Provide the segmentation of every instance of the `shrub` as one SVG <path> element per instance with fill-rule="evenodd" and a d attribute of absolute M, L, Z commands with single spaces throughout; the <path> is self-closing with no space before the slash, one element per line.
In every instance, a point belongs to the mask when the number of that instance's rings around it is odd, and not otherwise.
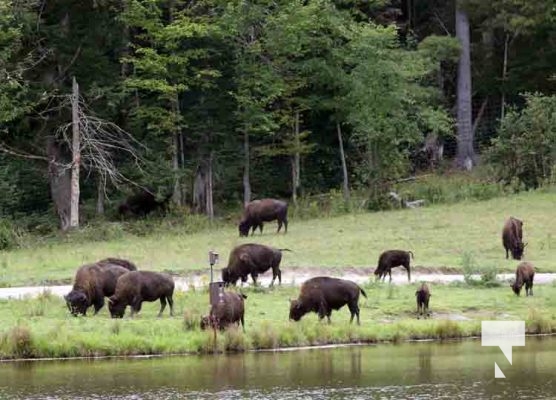
<path fill-rule="evenodd" d="M 27 358 L 32 357 L 33 353 L 33 340 L 31 332 L 28 328 L 24 326 L 19 325 L 14 327 L 9 331 L 8 336 L 8 342 L 11 349 L 11 353 L 18 357 Z"/>
<path fill-rule="evenodd" d="M 502 284 L 497 279 L 497 270 L 495 266 L 491 265 L 486 265 L 480 266 L 476 264 L 472 253 L 467 251 L 462 254 L 462 259 L 461 263 L 465 284 L 472 286 L 497 287 Z M 479 280 L 472 277 L 476 274 L 481 276 Z"/>
<path fill-rule="evenodd" d="M 455 322 L 450 320 L 446 320 L 444 321 L 440 321 L 436 327 L 435 331 L 437 338 L 443 339 L 458 338 L 462 336 L 462 332 L 459 325 Z"/>
<path fill-rule="evenodd" d="M 16 248 L 21 246 L 23 235 L 20 229 L 12 223 L 6 219 L 2 219 L 0 222 L 0 250 L 7 250 Z"/>

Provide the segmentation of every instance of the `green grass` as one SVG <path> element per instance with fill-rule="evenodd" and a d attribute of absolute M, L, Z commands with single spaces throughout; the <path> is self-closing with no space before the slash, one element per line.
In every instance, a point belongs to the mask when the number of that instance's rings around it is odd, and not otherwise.
<path fill-rule="evenodd" d="M 272 289 L 246 289 L 246 332 L 233 328 L 218 336 L 215 347 L 212 331 L 199 331 L 198 322 L 201 315 L 208 313 L 208 295 L 207 290 L 175 293 L 175 316 L 170 318 L 168 312 L 161 318 L 156 318 L 160 303 L 144 303 L 142 312 L 134 319 L 111 320 L 105 307 L 98 316 L 76 317 L 70 316 L 61 298 L 46 294 L 37 299 L 0 301 L 0 358 L 17 358 L 91 356 L 221 352 L 313 345 L 348 343 L 398 342 L 410 339 L 442 339 L 475 336 L 480 333 L 480 320 L 525 319 L 529 333 L 556 333 L 556 287 L 552 285 L 536 286 L 535 297 L 516 297 L 508 287 L 485 289 L 453 286 L 431 285 L 432 294 L 430 308 L 434 315 L 429 319 L 415 319 L 415 285 L 390 287 L 384 283 L 365 286 L 369 299 L 360 298 L 361 326 L 349 325 L 349 312 L 346 307 L 332 314 L 332 324 L 319 322 L 316 314 L 308 314 L 299 322 L 288 322 L 289 298 L 297 296 L 298 288 L 284 287 Z"/>
<path fill-rule="evenodd" d="M 221 267 L 226 264 L 229 253 L 235 245 L 252 241 L 291 249 L 295 252 L 285 254 L 282 264 L 284 269 L 306 267 L 359 268 L 363 267 L 374 268 L 379 255 L 383 250 L 395 248 L 410 249 L 415 253 L 414 265 L 433 268 L 446 267 L 461 268 L 463 260 L 471 254 L 476 265 L 483 267 L 493 267 L 500 271 L 514 271 L 516 261 L 506 260 L 501 241 L 501 229 L 504 221 L 510 214 L 524 220 L 524 238 L 529 244 L 526 250 L 526 259 L 533 262 L 541 272 L 556 272 L 556 233 L 553 228 L 556 218 L 556 188 L 542 190 L 483 201 L 472 201 L 446 205 L 436 205 L 419 209 L 350 214 L 327 218 L 303 220 L 291 220 L 288 234 L 275 235 L 276 223 L 266 223 L 264 235 L 240 239 L 235 225 L 221 223 L 201 232 L 191 233 L 187 227 L 174 226 L 169 233 L 161 233 L 159 228 L 150 236 L 123 234 L 106 241 L 104 234 L 98 234 L 93 242 L 94 232 L 87 232 L 88 241 L 72 240 L 72 236 L 66 239 L 0 253 L 0 287 L 55 282 L 70 282 L 77 267 L 83 263 L 92 262 L 108 256 L 118 256 L 132 259 L 143 269 L 172 271 L 184 275 L 193 271 L 207 271 L 207 250 L 214 249 L 221 254 Z"/>

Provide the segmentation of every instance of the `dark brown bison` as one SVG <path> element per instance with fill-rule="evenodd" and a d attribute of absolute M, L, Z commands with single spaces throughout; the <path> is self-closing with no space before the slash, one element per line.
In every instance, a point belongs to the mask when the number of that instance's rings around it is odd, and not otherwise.
<path fill-rule="evenodd" d="M 416 299 L 417 305 L 417 315 L 424 315 L 425 317 L 429 314 L 428 310 L 429 306 L 429 300 L 431 296 L 429 289 L 426 283 L 422 283 L 421 287 L 415 292 Z"/>
<path fill-rule="evenodd" d="M 259 244 L 249 243 L 235 247 L 232 251 L 230 255 L 227 267 L 222 269 L 222 280 L 226 285 L 235 284 L 239 278 L 242 282 L 246 282 L 249 274 L 250 274 L 255 285 L 258 275 L 263 273 L 272 268 L 273 276 L 270 286 L 273 286 L 275 280 L 278 276 L 279 284 L 281 284 L 281 271 L 279 267 L 282 257 L 282 251 L 292 251 L 288 249 L 279 249 Z"/>
<path fill-rule="evenodd" d="M 208 317 L 202 317 L 200 326 L 202 330 L 212 326 L 221 330 L 225 329 L 228 326 L 235 323 L 239 325 L 241 323 L 243 331 L 245 331 L 244 324 L 244 301 L 247 297 L 246 295 L 232 292 L 224 292 L 223 295 L 217 303 L 212 306 Z"/>
<path fill-rule="evenodd" d="M 116 258 L 109 257 L 109 258 L 104 259 L 97 262 L 97 264 L 101 265 L 102 264 L 110 264 L 119 265 L 125 268 L 129 271 L 136 271 L 137 269 L 136 265 L 130 261 L 128 260 Z"/>
<path fill-rule="evenodd" d="M 502 233 L 502 240 L 506 253 L 506 259 L 508 259 L 508 251 L 510 251 L 513 259 L 520 260 L 523 256 L 524 249 L 527 244 L 523 244 L 522 237 L 523 222 L 517 218 L 511 217 L 505 222 Z"/>
<path fill-rule="evenodd" d="M 161 201 L 157 200 L 156 195 L 148 191 L 143 191 L 130 196 L 118 207 L 118 214 L 123 217 L 132 215 L 134 216 L 143 217 L 160 208 L 163 212 L 166 212 L 167 206 L 172 194 L 166 195 Z"/>
<path fill-rule="evenodd" d="M 382 278 L 384 280 L 387 273 L 390 278 L 390 283 L 392 280 L 391 269 L 395 267 L 402 266 L 406 269 L 408 277 L 408 281 L 410 281 L 410 255 L 413 260 L 413 254 L 411 251 L 397 250 L 389 250 L 385 251 L 380 255 L 377 268 L 374 272 L 377 280 Z"/>
<path fill-rule="evenodd" d="M 82 265 L 77 271 L 74 280 L 72 291 L 64 296 L 68 308 L 75 317 L 80 314 L 86 315 L 87 310 L 91 305 L 94 306 L 95 314 L 104 306 L 104 297 L 113 295 L 115 291 L 116 283 L 119 277 L 129 272 L 131 266 L 135 267 L 130 261 L 110 258 L 105 259 L 93 264 Z"/>
<path fill-rule="evenodd" d="M 299 321 L 307 312 L 316 312 L 321 320 L 326 316 L 329 324 L 332 310 L 338 310 L 342 307 L 347 304 L 351 314 L 350 324 L 355 316 L 357 317 L 357 323 L 360 324 L 358 300 L 360 292 L 365 297 L 367 297 L 363 289 L 352 281 L 328 277 L 316 277 L 306 281 L 301 287 L 300 294 L 297 300 L 290 300 L 290 311 L 289 316 L 290 320 Z"/>
<path fill-rule="evenodd" d="M 161 273 L 150 271 L 132 271 L 120 277 L 117 282 L 114 294 L 109 299 L 109 308 L 112 318 L 123 318 L 127 305 L 130 305 L 131 311 L 131 316 L 139 312 L 143 301 L 151 302 L 160 299 L 161 307 L 158 316 L 161 316 L 168 302 L 170 309 L 170 315 L 173 316 L 173 300 L 174 282 L 171 276 Z"/>
<path fill-rule="evenodd" d="M 278 224 L 277 234 L 281 229 L 283 224 L 285 229 L 285 233 L 287 233 L 288 222 L 287 218 L 288 204 L 284 201 L 272 199 L 263 199 L 249 202 L 245 207 L 239 226 L 239 232 L 240 236 L 248 236 L 250 228 L 252 228 L 252 235 L 258 226 L 261 234 L 262 234 L 263 228 L 263 222 L 267 222 L 277 220 Z"/>
<path fill-rule="evenodd" d="M 527 262 L 523 262 L 518 265 L 516 272 L 516 276 L 515 281 L 510 284 L 511 287 L 515 294 L 519 296 L 521 289 L 525 284 L 526 296 L 533 295 L 533 283 L 535 272 L 534 267 L 531 263 Z"/>

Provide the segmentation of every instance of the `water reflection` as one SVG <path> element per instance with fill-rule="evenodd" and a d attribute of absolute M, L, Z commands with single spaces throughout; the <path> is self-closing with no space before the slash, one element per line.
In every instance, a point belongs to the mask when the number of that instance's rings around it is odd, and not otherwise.
<path fill-rule="evenodd" d="M 203 356 L 156 358 L 152 359 L 6 363 L 0 364 L 0 398 L 57 399 L 80 399 L 99 398 L 122 399 L 172 399 L 177 398 L 212 399 L 241 399 L 245 398 L 270 399 L 454 399 L 553 399 L 556 393 L 555 376 L 553 372 L 556 367 L 556 339 L 528 340 L 525 348 L 514 348 L 514 362 L 511 366 L 497 348 L 482 348 L 479 341 L 448 344 L 423 343 L 394 346 L 358 347 L 222 356 Z M 507 380 L 493 379 L 495 361 L 504 372 Z"/>

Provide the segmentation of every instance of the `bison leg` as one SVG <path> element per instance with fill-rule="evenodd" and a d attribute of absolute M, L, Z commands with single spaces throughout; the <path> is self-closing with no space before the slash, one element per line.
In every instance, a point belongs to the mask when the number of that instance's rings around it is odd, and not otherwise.
<path fill-rule="evenodd" d="M 166 298 L 165 296 L 161 296 L 160 299 L 161 306 L 160 310 L 158 314 L 158 317 L 161 317 L 164 310 L 166 306 Z"/>
<path fill-rule="evenodd" d="M 258 275 L 254 273 L 251 273 L 252 281 L 253 279 L 253 284 L 256 288 L 257 285 L 257 281 L 256 280 Z"/>
<path fill-rule="evenodd" d="M 405 265 L 404 266 L 407 271 L 408 278 L 408 282 L 412 281 L 411 280 L 410 271 L 410 266 L 409 262 Z"/>
<path fill-rule="evenodd" d="M 360 318 L 359 316 L 360 310 L 357 303 L 349 303 L 348 306 L 351 314 L 350 323 L 351 324 L 355 315 L 357 318 L 357 324 L 360 325 Z"/>
<path fill-rule="evenodd" d="M 245 332 L 244 319 L 244 315 L 241 315 L 240 320 L 242 328 L 242 331 Z"/>
<path fill-rule="evenodd" d="M 277 233 L 279 233 L 282 227 L 282 220 L 278 219 L 278 224 Z"/>
<path fill-rule="evenodd" d="M 392 280 L 392 276 L 391 269 L 388 270 L 389 277 L 389 281 L 391 284 Z"/>
<path fill-rule="evenodd" d="M 261 234 L 262 236 L 263 232 L 263 228 L 264 226 L 262 222 L 259 224 L 260 235 Z"/>
<path fill-rule="evenodd" d="M 173 316 L 173 300 L 172 296 L 166 296 L 168 303 L 170 307 L 170 316 Z"/>
<path fill-rule="evenodd" d="M 284 224 L 285 232 L 283 233 L 287 233 L 288 223 L 287 218 L 284 218 L 283 222 Z"/>
<path fill-rule="evenodd" d="M 95 316 L 104 305 L 104 298 L 103 296 L 96 300 L 94 304 L 93 303 L 94 309 L 94 314 Z"/>
<path fill-rule="evenodd" d="M 531 283 L 526 283 L 526 296 L 533 296 L 533 282 L 529 282 Z"/>

